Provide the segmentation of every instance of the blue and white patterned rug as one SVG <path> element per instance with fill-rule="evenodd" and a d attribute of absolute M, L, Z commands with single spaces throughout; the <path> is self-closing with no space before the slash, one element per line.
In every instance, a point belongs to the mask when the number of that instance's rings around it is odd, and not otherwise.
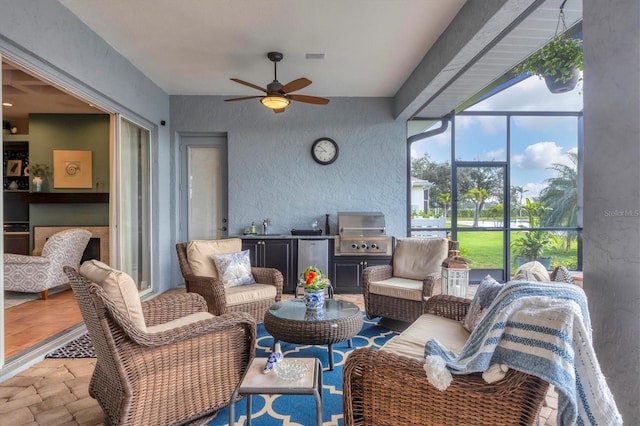
<path fill-rule="evenodd" d="M 323 425 L 343 425 L 342 390 L 342 368 L 348 354 L 358 347 L 368 347 L 379 348 L 398 333 L 377 325 L 377 319 L 372 321 L 364 317 L 364 324 L 360 332 L 352 339 L 354 348 L 349 348 L 346 342 L 335 344 L 333 348 L 335 365 L 333 371 L 328 371 L 328 351 L 326 346 L 314 345 L 298 345 L 280 342 L 284 357 L 318 358 L 323 366 Z M 312 396 L 306 395 L 253 395 L 252 400 L 252 419 L 256 424 L 272 426 L 303 426 L 315 424 L 315 403 Z M 79 358 L 96 357 L 90 337 L 86 334 L 48 354 L 46 358 Z M 257 328 L 256 357 L 268 357 L 273 339 L 265 330 L 261 322 Z M 246 400 L 243 399 L 235 404 L 235 424 L 246 424 Z M 224 408 L 208 426 L 229 426 L 228 408 Z"/>
<path fill-rule="evenodd" d="M 281 342 L 281 347 L 284 357 L 318 358 L 323 366 L 323 392 L 322 399 L 323 425 L 343 425 L 342 388 L 342 369 L 347 356 L 356 348 L 363 347 L 379 348 L 391 338 L 398 333 L 377 325 L 377 319 L 372 321 L 364 317 L 364 325 L 360 332 L 352 339 L 354 348 L 349 348 L 346 342 L 334 344 L 333 349 L 335 366 L 333 371 L 328 371 L 328 352 L 326 346 L 312 345 L 298 345 Z M 257 425 L 280 426 L 298 426 L 315 425 L 315 403 L 312 395 L 253 395 L 252 400 L 252 423 Z M 262 324 L 258 324 L 257 337 L 256 357 L 268 357 L 273 339 L 265 330 Z M 242 399 L 235 404 L 235 425 L 246 425 L 246 399 Z M 224 408 L 212 422 L 208 426 L 229 426 L 228 408 Z"/>

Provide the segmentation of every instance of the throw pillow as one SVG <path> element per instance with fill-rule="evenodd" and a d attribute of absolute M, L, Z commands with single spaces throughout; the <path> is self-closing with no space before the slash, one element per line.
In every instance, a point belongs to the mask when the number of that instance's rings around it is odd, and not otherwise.
<path fill-rule="evenodd" d="M 551 275 L 554 282 L 563 282 L 567 283 L 574 284 L 574 280 L 573 277 L 569 271 L 565 266 L 560 265 L 554 269 Z"/>
<path fill-rule="evenodd" d="M 552 282 L 548 272 L 544 266 L 540 262 L 536 261 L 532 261 L 524 264 L 519 267 L 515 273 L 512 278 L 513 281 L 529 281 L 548 282 Z"/>
<path fill-rule="evenodd" d="M 219 274 L 219 276 L 225 287 L 230 287 L 255 283 L 255 280 L 251 272 L 250 255 L 250 250 L 245 250 L 240 252 L 224 254 L 213 254 L 212 256 Z"/>
<path fill-rule="evenodd" d="M 228 238 L 230 239 L 212 240 L 192 240 L 187 245 L 187 258 L 193 274 L 198 276 L 218 278 L 218 272 L 212 259 L 211 254 L 221 254 L 237 252 L 242 249 L 242 240 L 238 238 Z"/>
<path fill-rule="evenodd" d="M 472 333 L 484 314 L 484 310 L 489 307 L 500 290 L 504 286 L 489 275 L 487 275 L 480 283 L 473 299 L 471 303 L 467 314 L 463 321 L 463 327 Z"/>

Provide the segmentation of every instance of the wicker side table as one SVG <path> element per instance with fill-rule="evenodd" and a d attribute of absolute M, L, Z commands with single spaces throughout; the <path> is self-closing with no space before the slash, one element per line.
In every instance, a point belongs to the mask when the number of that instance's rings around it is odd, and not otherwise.
<path fill-rule="evenodd" d="M 274 343 L 280 340 L 288 343 L 318 345 L 328 345 L 329 370 L 333 370 L 334 366 L 333 351 L 333 343 L 348 341 L 351 348 L 351 338 L 361 330 L 363 323 L 363 318 L 359 307 L 351 302 L 335 299 L 326 299 L 324 309 L 317 311 L 307 311 L 304 301 L 300 299 L 291 299 L 274 303 L 266 313 L 264 319 L 264 325 L 267 332 L 273 336 Z"/>
<path fill-rule="evenodd" d="M 229 425 L 233 425 L 235 421 L 235 402 L 239 394 L 246 395 L 247 399 L 247 426 L 251 426 L 251 399 L 253 394 L 288 394 L 313 395 L 316 405 L 316 420 L 317 426 L 322 426 L 322 367 L 319 360 L 315 358 L 285 358 L 288 360 L 297 360 L 309 364 L 309 369 L 305 376 L 297 380 L 287 381 L 278 377 L 275 371 L 272 371 L 268 374 L 262 374 L 267 358 L 254 358 L 246 372 L 239 386 L 234 392 L 231 397 L 229 405 Z"/>

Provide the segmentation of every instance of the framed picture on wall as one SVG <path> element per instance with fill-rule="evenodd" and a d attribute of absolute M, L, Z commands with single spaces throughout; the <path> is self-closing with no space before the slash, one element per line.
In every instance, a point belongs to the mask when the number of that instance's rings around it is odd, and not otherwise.
<path fill-rule="evenodd" d="M 7 160 L 6 170 L 5 175 L 8 176 L 21 176 L 22 174 L 22 160 Z"/>
<path fill-rule="evenodd" d="M 92 151 L 53 150 L 53 168 L 54 188 L 92 188 Z"/>

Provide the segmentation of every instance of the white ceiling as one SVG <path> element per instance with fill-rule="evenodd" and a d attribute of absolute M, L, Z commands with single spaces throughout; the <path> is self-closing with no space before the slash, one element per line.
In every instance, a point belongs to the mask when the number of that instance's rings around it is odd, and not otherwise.
<path fill-rule="evenodd" d="M 273 64 L 265 57 L 268 51 L 281 51 L 285 57 L 278 65 L 278 80 L 283 84 L 300 77 L 308 77 L 313 84 L 295 93 L 323 97 L 396 97 L 398 113 L 436 117 L 447 113 L 476 94 L 553 36 L 561 0 L 505 0 L 498 14 L 481 19 L 477 30 L 451 49 L 447 43 L 444 54 L 436 48 L 440 36 L 448 41 L 469 27 L 469 21 L 453 20 L 467 1 L 462 0 L 117 0 L 58 0 L 169 95 L 260 96 L 258 91 L 231 81 L 233 77 L 264 87 L 273 80 Z M 568 26 L 581 19 L 581 0 L 569 0 L 565 10 Z M 306 59 L 305 54 L 325 54 L 324 59 Z M 480 4 L 469 3 L 467 10 L 481 10 Z M 47 102 L 33 101 L 42 108 Z M 439 67 L 434 71 L 428 68 L 435 63 Z M 431 80 L 422 77 L 431 73 Z"/>
<path fill-rule="evenodd" d="M 284 60 L 278 64 L 278 80 L 283 84 L 300 77 L 307 77 L 314 83 L 299 93 L 327 97 L 392 97 L 463 5 L 465 0 L 232 0 L 217 1 L 207 0 L 61 0 L 62 3 L 166 92 L 172 95 L 257 95 L 262 93 L 230 81 L 234 77 L 265 87 L 273 78 L 273 65 L 265 56 L 270 50 L 284 53 Z M 304 59 L 307 53 L 325 55 L 325 59 Z"/>

